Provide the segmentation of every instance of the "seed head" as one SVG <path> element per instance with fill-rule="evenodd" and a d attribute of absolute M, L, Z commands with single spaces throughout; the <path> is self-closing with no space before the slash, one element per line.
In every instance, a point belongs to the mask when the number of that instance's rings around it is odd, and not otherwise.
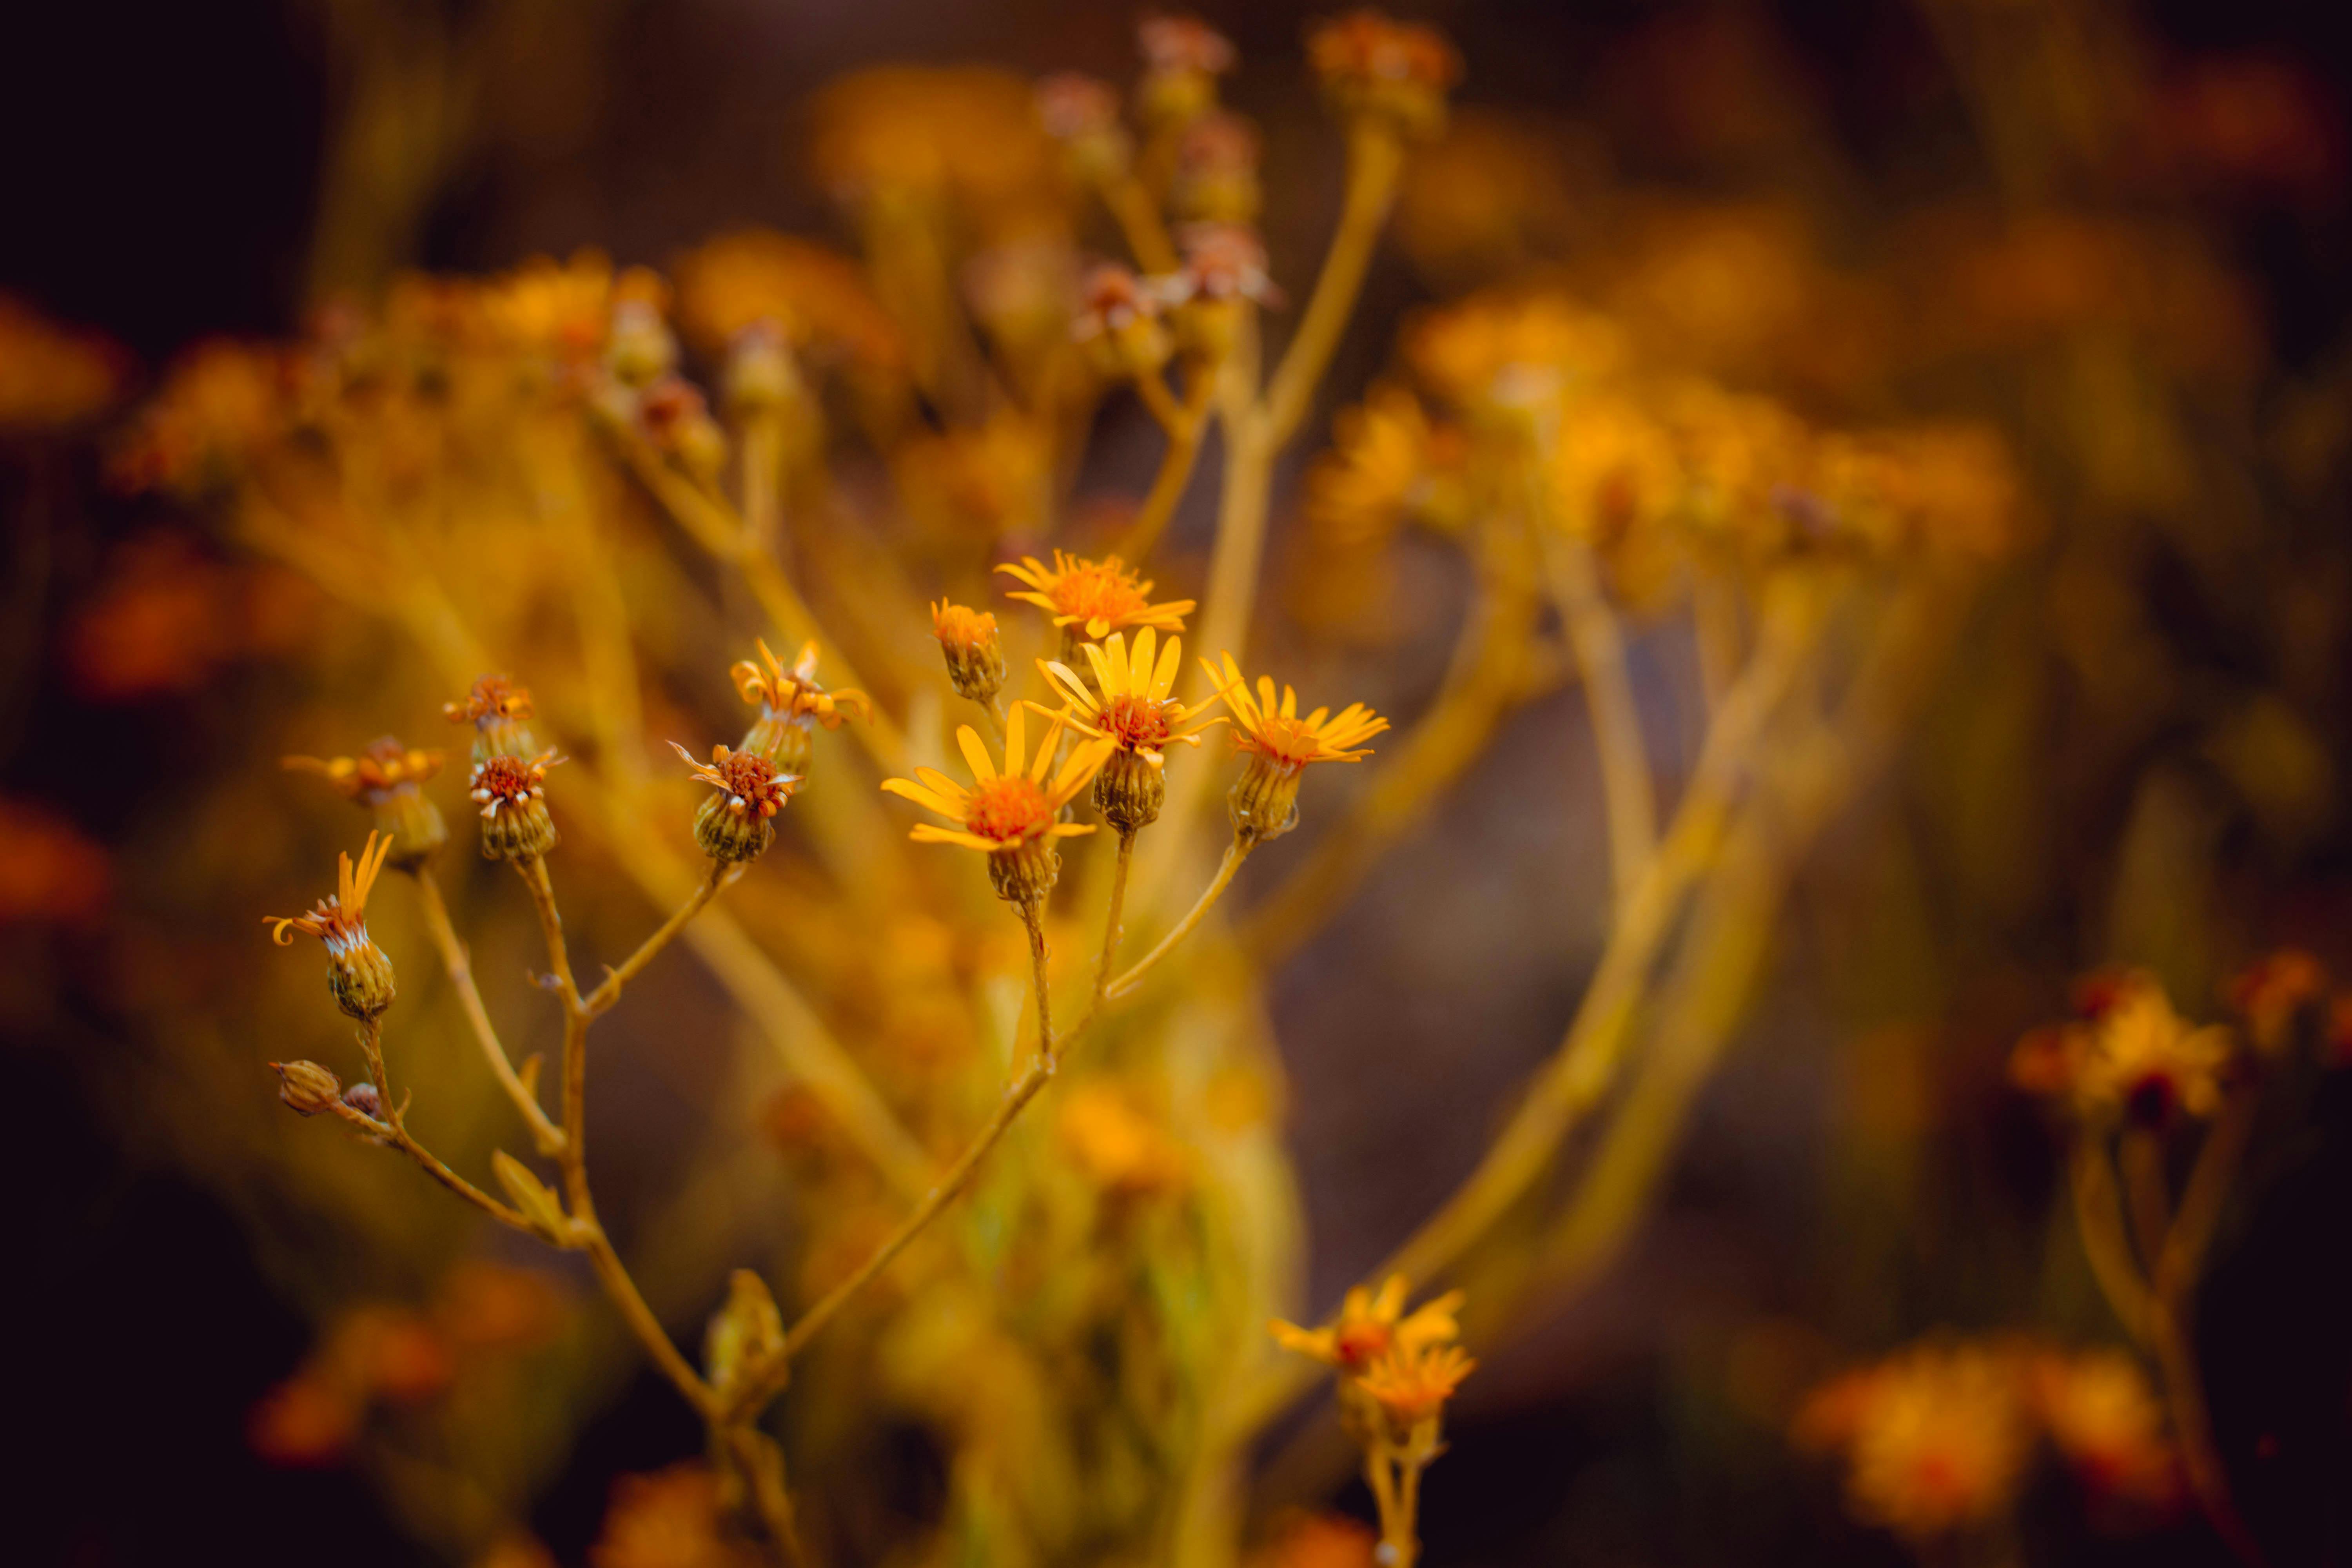
<path fill-rule="evenodd" d="M 475 766 L 471 782 L 471 798 L 481 805 L 483 854 L 485 858 L 520 862 L 542 856 L 558 844 L 559 836 L 545 802 L 544 780 L 547 769 L 563 760 L 550 750 L 527 762 L 520 755 L 503 754 L 491 756 Z"/>
<path fill-rule="evenodd" d="M 335 1073 L 308 1059 L 268 1064 L 280 1077 L 279 1099 L 290 1109 L 306 1117 L 331 1110 L 340 1100 L 343 1089 Z"/>

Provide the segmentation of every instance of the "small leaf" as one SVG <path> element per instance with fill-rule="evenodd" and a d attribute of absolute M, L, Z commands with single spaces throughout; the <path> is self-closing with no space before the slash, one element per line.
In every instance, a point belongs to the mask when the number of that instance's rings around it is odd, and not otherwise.
<path fill-rule="evenodd" d="M 539 1075 L 543 1062 L 543 1055 L 535 1052 L 521 1063 L 518 1077 L 526 1095 L 535 1100 L 537 1097 Z"/>
<path fill-rule="evenodd" d="M 732 1392 L 746 1368 L 766 1361 L 782 1352 L 784 1332 L 780 1311 L 764 1281 L 753 1271 L 740 1268 L 732 1273 L 727 1301 L 709 1321 L 705 1340 L 705 1369 L 715 1388 L 723 1395 Z"/>
<path fill-rule="evenodd" d="M 495 1151 L 492 1157 L 494 1173 L 518 1210 L 548 1240 L 563 1245 L 570 1233 L 570 1224 L 555 1194 L 520 1162 L 501 1151 Z"/>

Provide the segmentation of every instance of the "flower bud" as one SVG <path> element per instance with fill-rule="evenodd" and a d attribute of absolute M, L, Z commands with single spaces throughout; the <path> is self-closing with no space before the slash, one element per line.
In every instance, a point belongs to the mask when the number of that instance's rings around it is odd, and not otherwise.
<path fill-rule="evenodd" d="M 268 1064 L 280 1076 L 280 1100 L 299 1114 L 310 1117 L 332 1109 L 341 1097 L 342 1087 L 335 1073 L 308 1059 L 290 1062 Z"/>
<path fill-rule="evenodd" d="M 1187 219 L 1241 225 L 1255 223 L 1263 203 L 1258 175 L 1259 142 L 1256 132 L 1244 117 L 1223 110 L 1211 110 L 1190 122 L 1179 141 L 1171 200 L 1179 216 Z"/>
<path fill-rule="evenodd" d="M 471 797 L 482 806 L 482 852 L 485 858 L 520 862 L 543 856 L 560 841 L 545 802 L 544 779 L 547 768 L 562 760 L 548 751 L 529 763 L 516 755 L 495 755 L 478 764 L 473 773 Z"/>
<path fill-rule="evenodd" d="M 382 1121 L 383 1110 L 380 1092 L 373 1083 L 362 1081 L 353 1084 L 341 1094 L 341 1101 L 346 1107 L 375 1121 Z"/>
<path fill-rule="evenodd" d="M 1085 281 L 1083 309 L 1074 327 L 1074 336 L 1083 345 L 1096 369 L 1108 378 L 1126 380 L 1157 374 L 1173 353 L 1173 342 L 1162 321 L 1161 300 L 1127 268 L 1107 263 L 1093 269 Z"/>
<path fill-rule="evenodd" d="M 1120 834 L 1130 834 L 1154 822 L 1160 813 L 1165 796 L 1165 771 L 1148 754 L 1123 747 L 1112 752 L 1094 782 L 1094 802 L 1105 819 Z"/>
<path fill-rule="evenodd" d="M 983 705 L 992 703 L 1003 686 L 1007 674 L 997 622 L 992 613 L 981 612 L 943 600 L 931 605 L 935 634 L 943 653 L 950 684 L 959 695 Z"/>
<path fill-rule="evenodd" d="M 540 751 L 527 722 L 534 713 L 530 692 L 503 675 L 487 675 L 478 679 L 465 701 L 444 704 L 445 715 L 453 722 L 474 724 L 476 732 L 471 759 L 478 766 L 497 755 L 530 756 Z"/>
<path fill-rule="evenodd" d="M 1138 109 L 1147 121 L 1155 125 L 1181 124 L 1213 106 L 1217 99 L 1216 78 L 1233 68 L 1236 52 L 1229 40 L 1196 18 L 1179 16 L 1147 16 L 1139 25 L 1139 43 L 1147 68 L 1138 90 Z"/>
<path fill-rule="evenodd" d="M 1058 879 L 1060 857 L 1051 838 L 1040 837 L 989 851 L 987 864 L 992 884 L 1000 899 L 1024 907 L 1041 906 Z"/>
<path fill-rule="evenodd" d="M 773 843 L 773 821 L 799 781 L 797 775 L 780 773 L 768 757 L 755 752 L 733 751 L 723 745 L 715 748 L 711 764 L 704 765 L 673 741 L 672 745 L 688 763 L 695 776 L 714 786 L 716 793 L 707 798 L 698 812 L 693 827 L 698 846 L 714 860 L 730 864 L 755 859 Z"/>
<path fill-rule="evenodd" d="M 1042 79 L 1035 91 L 1039 118 L 1047 134 L 1064 146 L 1071 172 L 1082 181 L 1108 181 L 1126 173 L 1132 155 L 1131 140 L 1120 121 L 1117 89 L 1097 79 L 1069 72 Z"/>
<path fill-rule="evenodd" d="M 606 349 L 606 367 L 614 379 L 630 387 L 645 387 L 673 370 L 679 355 L 676 339 L 656 305 L 646 300 L 624 300 L 614 308 Z"/>
<path fill-rule="evenodd" d="M 808 392 L 783 333 L 772 320 L 761 319 L 738 331 L 730 344 L 726 368 L 725 390 L 728 402 L 739 414 L 770 413 L 803 400 Z"/>
<path fill-rule="evenodd" d="M 1308 55 L 1330 103 L 1342 115 L 1383 121 L 1405 136 L 1433 140 L 1444 128 L 1447 93 L 1461 75 L 1461 61 L 1450 43 L 1433 28 L 1399 22 L 1368 9 L 1316 26 L 1308 36 Z"/>
<path fill-rule="evenodd" d="M 1237 835 L 1263 843 L 1287 834 L 1297 823 L 1297 800 L 1303 769 L 1264 754 L 1251 753 L 1242 774 L 1229 792 L 1229 814 Z"/>

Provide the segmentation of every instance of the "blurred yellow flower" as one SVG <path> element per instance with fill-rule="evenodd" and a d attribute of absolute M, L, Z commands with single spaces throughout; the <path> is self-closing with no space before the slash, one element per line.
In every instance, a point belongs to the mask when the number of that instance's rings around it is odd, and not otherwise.
<path fill-rule="evenodd" d="M 1027 602 L 1048 611 L 1055 626 L 1080 628 L 1086 640 L 1097 640 L 1116 630 L 1146 626 L 1171 632 L 1181 631 L 1183 617 L 1194 609 L 1194 600 L 1179 600 L 1155 605 L 1149 601 L 1153 584 L 1127 570 L 1117 555 L 1092 562 L 1056 549 L 1051 567 L 1033 556 L 995 568 L 1026 584 L 1029 591 L 1010 591 L 1007 596 Z"/>
<path fill-rule="evenodd" d="M 1456 1345 L 1398 1344 L 1376 1360 L 1358 1376 L 1357 1386 L 1381 1407 L 1399 1427 L 1410 1429 L 1434 1416 L 1477 1363 Z"/>
<path fill-rule="evenodd" d="M 1403 1310 L 1410 1288 L 1404 1275 L 1390 1275 L 1376 1294 L 1361 1286 L 1350 1289 L 1334 1322 L 1312 1331 L 1278 1319 L 1269 1326 L 1276 1340 L 1284 1348 L 1351 1373 L 1359 1373 L 1395 1349 L 1413 1352 L 1454 1341 L 1459 1333 L 1455 1315 L 1464 1299 L 1463 1291 L 1454 1290 L 1433 1299 L 1407 1315 Z"/>

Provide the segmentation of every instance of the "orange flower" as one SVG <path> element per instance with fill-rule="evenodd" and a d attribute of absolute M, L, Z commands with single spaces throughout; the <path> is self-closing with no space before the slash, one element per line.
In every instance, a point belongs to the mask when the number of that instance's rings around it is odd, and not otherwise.
<path fill-rule="evenodd" d="M 1024 709 L 1015 707 L 1006 721 L 1003 768 L 1001 772 L 977 731 L 967 724 L 957 731 L 958 744 L 977 782 L 969 789 L 934 769 L 918 768 L 918 782 L 897 778 L 883 781 L 882 788 L 930 810 L 958 825 L 952 829 L 918 823 L 909 833 L 915 842 L 953 844 L 993 854 L 1041 841 L 1093 833 L 1095 826 L 1057 822 L 1057 815 L 1090 780 L 1112 749 L 1111 742 L 1096 740 L 1077 747 L 1048 780 L 1064 720 L 1056 716 L 1030 761 L 1025 743 Z"/>
<path fill-rule="evenodd" d="M 707 798 L 698 814 L 694 826 L 698 844 L 713 859 L 730 863 L 749 860 L 764 852 L 773 838 L 772 818 L 781 811 L 799 781 L 796 775 L 780 773 L 768 758 L 753 752 L 736 752 L 722 744 L 714 748 L 710 764 L 700 763 L 681 744 L 671 742 L 695 777 L 714 786 L 717 793 Z"/>
<path fill-rule="evenodd" d="M 2033 1031 L 2022 1039 L 2011 1059 L 2011 1079 L 2031 1092 L 2070 1095 L 2078 1114 L 2098 1120 L 2126 1115 L 2158 1121 L 2177 1111 L 2202 1119 L 2219 1108 L 2222 1080 L 2233 1048 L 2231 1032 L 2224 1026 L 2192 1027 L 2177 1015 L 2159 981 L 2142 972 L 2123 972 L 2099 977 L 2091 1016 L 2084 1021 Z"/>
<path fill-rule="evenodd" d="M 1456 1340 L 1459 1330 L 1454 1317 L 1465 1298 L 1460 1290 L 1447 1292 L 1407 1314 L 1402 1310 L 1409 1289 L 1405 1276 L 1396 1273 L 1384 1281 L 1377 1295 L 1360 1286 L 1349 1289 L 1333 1323 L 1311 1331 L 1278 1319 L 1269 1328 L 1282 1348 L 1318 1360 L 1344 1373 L 1360 1373 L 1377 1360 L 1398 1349 L 1413 1352 Z"/>
<path fill-rule="evenodd" d="M 497 755 L 521 757 L 535 754 L 539 749 L 528 724 L 535 710 L 530 690 L 503 675 L 486 675 L 478 678 L 464 701 L 444 703 L 444 714 L 452 723 L 471 723 L 477 731 L 472 755 L 477 765 Z"/>
<path fill-rule="evenodd" d="M 310 912 L 294 917 L 265 917 L 278 945 L 289 945 L 292 930 L 321 939 L 331 960 L 331 988 L 345 1012 L 364 1021 L 379 1016 L 395 997 L 392 963 L 369 937 L 364 920 L 366 900 L 394 845 L 391 837 L 372 831 L 356 866 L 347 852 L 338 856 L 338 892 L 319 901 Z"/>
<path fill-rule="evenodd" d="M 2032 1448 L 2033 1427 L 2021 1357 L 2011 1347 L 1931 1342 L 1909 1348 L 1872 1367 L 1849 1373 L 1817 1390 L 1799 1414 L 1795 1434 L 1801 1444 L 1842 1454 L 1847 1462 L 1847 1503 L 1856 1516 L 1918 1541 L 2001 1513 L 2015 1500 Z"/>
<path fill-rule="evenodd" d="M 1294 689 L 1283 687 L 1278 702 L 1272 679 L 1261 676 L 1255 700 L 1229 652 L 1221 670 L 1204 658 L 1200 663 L 1232 713 L 1235 747 L 1249 756 L 1250 763 L 1229 794 L 1229 808 L 1236 831 L 1262 841 L 1279 837 L 1295 826 L 1297 794 L 1305 766 L 1322 762 L 1354 762 L 1370 753 L 1359 743 L 1390 728 L 1388 721 L 1358 702 L 1333 716 L 1328 708 L 1318 708 L 1301 720 Z"/>
<path fill-rule="evenodd" d="M 2311 953 L 2298 949 L 2283 949 L 2262 957 L 2233 980 L 2229 999 L 2244 1019 L 2256 1047 L 2267 1054 L 2273 1054 L 2291 1040 L 2294 1023 L 2305 1008 L 2327 994 L 2326 971 Z"/>
<path fill-rule="evenodd" d="M 2116 1351 L 2095 1351 L 2071 1355 L 2051 1351 L 2036 1357 L 2032 1367 L 2032 1389 L 2036 1407 L 2055 1446 L 2092 1493 L 2163 1508 L 2177 1500 L 2182 1480 L 2177 1456 L 2164 1433 L 2163 1409 L 2143 1370 L 2130 1355 Z"/>
<path fill-rule="evenodd" d="M 1154 584 L 1126 570 L 1118 556 L 1090 562 L 1056 549 L 1051 568 L 1033 555 L 1018 564 L 1003 563 L 995 568 L 1028 585 L 1029 592 L 1012 591 L 1007 596 L 1038 605 L 1050 613 L 1056 627 L 1080 627 L 1087 641 L 1098 640 L 1116 629 L 1148 626 L 1172 633 L 1182 629 L 1182 618 L 1195 607 L 1190 599 L 1152 605 L 1149 598 Z"/>
<path fill-rule="evenodd" d="M 930 605 L 935 637 L 942 650 L 951 686 L 960 695 L 984 705 L 992 702 L 1003 687 L 1007 673 L 995 616 L 943 600 Z"/>
<path fill-rule="evenodd" d="M 730 675 L 742 701 L 760 704 L 761 712 L 738 750 L 767 757 L 782 773 L 804 778 L 811 756 L 811 727 L 838 728 L 846 717 L 872 718 L 872 703 L 864 692 L 847 689 L 830 693 L 814 680 L 820 646 L 813 640 L 804 644 L 789 672 L 761 638 L 757 643 L 759 660 L 740 660 L 730 668 Z"/>
<path fill-rule="evenodd" d="M 1357 1386 L 1376 1402 L 1397 1426 L 1409 1429 L 1433 1418 L 1477 1363 L 1455 1345 L 1422 1345 L 1411 1347 L 1398 1345 L 1374 1363 L 1357 1379 Z"/>
<path fill-rule="evenodd" d="M 369 743 L 359 756 L 324 760 L 305 756 L 282 757 L 281 766 L 290 771 L 311 773 L 322 777 L 347 798 L 373 811 L 376 826 L 396 845 L 391 864 L 411 869 L 446 841 L 446 827 L 436 808 L 422 795 L 420 784 L 438 773 L 446 760 L 443 752 L 406 747 L 389 734 Z"/>
<path fill-rule="evenodd" d="M 1130 657 L 1122 634 L 1115 633 L 1105 642 L 1082 645 L 1094 678 L 1092 686 L 1066 663 L 1039 660 L 1039 667 L 1066 702 L 1069 725 L 1090 739 L 1109 741 L 1121 752 L 1138 754 L 1156 769 L 1163 764 L 1165 746 L 1179 742 L 1198 746 L 1201 731 L 1223 719 L 1202 721 L 1184 729 L 1208 704 L 1188 707 L 1170 696 L 1181 662 L 1181 639 L 1171 637 L 1154 660 L 1157 633 L 1148 626 L 1137 634 Z"/>

